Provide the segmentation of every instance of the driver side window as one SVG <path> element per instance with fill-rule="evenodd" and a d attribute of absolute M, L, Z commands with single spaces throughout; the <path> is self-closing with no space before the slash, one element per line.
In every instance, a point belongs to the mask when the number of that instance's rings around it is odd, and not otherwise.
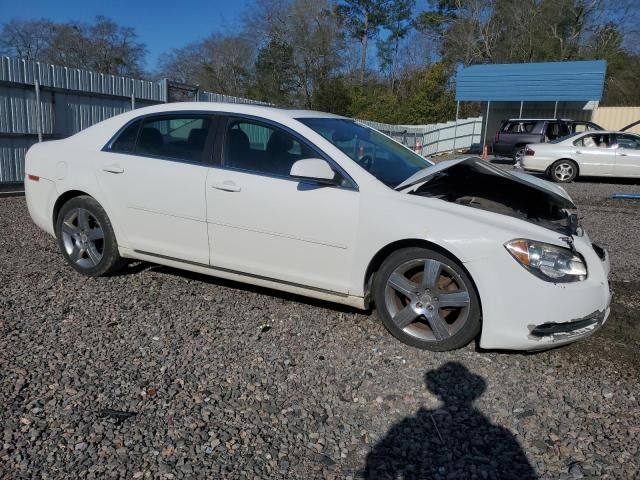
<path fill-rule="evenodd" d="M 245 171 L 277 176 L 289 176 L 291 168 L 297 160 L 309 158 L 322 158 L 319 154 L 306 145 L 298 141 L 294 136 L 282 129 L 277 128 L 270 125 L 243 119 L 232 119 L 228 124 L 226 132 L 223 153 L 225 166 Z"/>

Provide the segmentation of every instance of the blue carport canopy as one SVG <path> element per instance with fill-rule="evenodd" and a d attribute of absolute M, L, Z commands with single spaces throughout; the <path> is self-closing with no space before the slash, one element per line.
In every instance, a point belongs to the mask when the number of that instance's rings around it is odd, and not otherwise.
<path fill-rule="evenodd" d="M 602 97 L 607 61 L 601 60 L 594 61 L 576 61 L 537 63 L 475 65 L 459 69 L 456 76 L 456 101 L 463 101 L 600 101 Z"/>

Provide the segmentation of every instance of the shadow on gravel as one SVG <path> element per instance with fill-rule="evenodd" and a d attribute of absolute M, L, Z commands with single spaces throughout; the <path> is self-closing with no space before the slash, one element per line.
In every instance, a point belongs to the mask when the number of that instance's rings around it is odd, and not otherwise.
<path fill-rule="evenodd" d="M 535 471 L 528 461 L 524 452 L 514 436 L 507 430 L 494 424 L 473 406 L 473 401 L 486 391 L 486 383 L 483 378 L 470 372 L 460 363 L 448 362 L 439 368 L 425 373 L 426 386 L 444 402 L 443 407 L 437 410 L 420 409 L 414 416 L 405 418 L 390 429 L 384 438 L 377 443 L 367 456 L 364 477 L 371 480 L 382 479 L 479 478 L 524 480 L 537 478 Z"/>

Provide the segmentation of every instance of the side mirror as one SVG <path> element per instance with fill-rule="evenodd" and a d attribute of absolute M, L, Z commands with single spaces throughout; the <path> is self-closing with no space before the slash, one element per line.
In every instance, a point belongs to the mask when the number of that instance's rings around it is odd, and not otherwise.
<path fill-rule="evenodd" d="M 336 179 L 336 173 L 329 164 L 328 162 L 323 159 L 315 158 L 297 160 L 292 166 L 290 172 L 290 176 L 302 180 L 306 180 L 329 185 L 336 185 L 339 183 Z"/>

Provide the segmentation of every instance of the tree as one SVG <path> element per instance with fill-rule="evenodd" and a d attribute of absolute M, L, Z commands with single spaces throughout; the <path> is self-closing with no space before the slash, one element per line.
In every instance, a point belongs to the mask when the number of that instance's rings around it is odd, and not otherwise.
<path fill-rule="evenodd" d="M 246 96 L 253 78 L 253 63 L 255 55 L 255 49 L 250 40 L 242 35 L 235 35 L 225 36 L 218 34 L 214 34 L 200 42 L 194 43 L 182 48 L 172 50 L 161 57 L 158 75 L 182 82 L 194 84 L 217 93 L 238 96 Z"/>
<path fill-rule="evenodd" d="M 398 77 L 397 66 L 400 47 L 400 43 L 409 33 L 412 27 L 412 12 L 415 5 L 415 0 L 396 0 L 391 4 L 386 16 L 384 27 L 389 33 L 386 39 L 379 41 L 377 45 L 378 49 L 378 56 L 380 60 L 380 67 L 383 72 L 386 72 L 390 80 L 390 85 L 392 90 L 395 88 Z"/>
<path fill-rule="evenodd" d="M 267 45 L 260 50 L 255 64 L 256 78 L 255 86 L 252 92 L 258 100 L 262 100 L 280 105 L 286 105 L 290 104 L 290 96 L 296 85 L 296 76 L 293 55 L 293 49 L 289 44 L 277 39 L 272 39 Z"/>
<path fill-rule="evenodd" d="M 376 37 L 380 28 L 385 24 L 387 17 L 387 11 L 392 0 L 343 0 L 337 5 L 336 12 L 341 16 L 350 36 L 360 42 L 361 46 L 360 75 L 360 83 L 363 84 L 366 70 L 368 41 Z"/>
<path fill-rule="evenodd" d="M 343 43 L 338 16 L 333 11 L 328 0 L 259 0 L 252 10 L 253 14 L 246 19 L 246 29 L 263 44 L 262 50 L 267 46 L 276 47 L 282 55 L 285 45 L 291 49 L 291 55 L 287 57 L 290 62 L 285 71 L 291 72 L 295 80 L 291 85 L 291 91 L 288 97 L 290 104 L 313 108 L 314 92 L 325 82 L 329 81 L 337 75 L 342 62 Z M 279 76 L 279 72 L 267 68 L 269 64 L 262 64 L 260 72 L 256 71 L 256 84 L 267 82 L 264 77 Z M 280 54 L 280 62 L 271 64 L 282 70 L 284 57 Z"/>
<path fill-rule="evenodd" d="M 0 35 L 0 48 L 7 54 L 38 61 L 42 61 L 77 68 L 84 68 L 108 74 L 129 75 L 139 75 L 143 73 L 143 66 L 146 49 L 145 45 L 137 41 L 137 36 L 134 29 L 121 26 L 106 17 L 98 16 L 91 24 L 78 22 L 56 23 L 45 20 L 37 20 L 25 21 L 13 20 L 3 25 Z"/>
<path fill-rule="evenodd" d="M 29 60 L 37 60 L 41 59 L 45 50 L 49 47 L 53 31 L 54 24 L 46 19 L 34 20 L 24 20 L 12 19 L 3 25 L 0 31 L 0 54 L 5 55 L 23 58 Z"/>

